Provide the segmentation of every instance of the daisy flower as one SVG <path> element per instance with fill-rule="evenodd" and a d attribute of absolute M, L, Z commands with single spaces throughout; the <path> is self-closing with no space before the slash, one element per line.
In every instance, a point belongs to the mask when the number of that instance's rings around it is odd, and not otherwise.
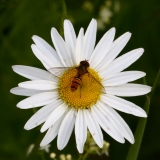
<path fill-rule="evenodd" d="M 34 54 L 42 63 L 47 70 L 43 70 L 38 68 L 20 65 L 13 66 L 13 70 L 17 73 L 29 79 L 30 80 L 18 84 L 18 87 L 11 89 L 11 93 L 29 97 L 21 101 L 17 105 L 18 108 L 25 109 L 33 108 L 42 106 L 27 122 L 24 127 L 26 130 L 30 130 L 43 123 L 41 130 L 41 132 L 47 132 L 40 145 L 41 147 L 49 144 L 57 135 L 57 145 L 59 150 L 62 150 L 67 144 L 74 128 L 77 149 L 81 154 L 83 151 L 83 147 L 87 137 L 87 131 L 88 129 L 97 145 L 102 148 L 103 144 L 103 136 L 101 128 L 114 139 L 120 143 L 124 143 L 126 138 L 130 143 L 134 143 L 134 138 L 130 129 L 126 123 L 117 112 L 116 110 L 120 111 L 140 117 L 147 117 L 147 116 L 144 110 L 135 104 L 119 97 L 126 97 L 144 95 L 151 91 L 151 87 L 145 85 L 130 83 L 131 82 L 145 76 L 146 74 L 140 71 L 123 71 L 140 57 L 145 50 L 142 48 L 135 49 L 117 58 L 118 55 L 130 39 L 131 33 L 127 32 L 115 40 L 114 41 L 115 31 L 115 27 L 106 32 L 95 47 L 97 24 L 96 19 L 92 19 L 85 33 L 83 28 L 81 28 L 77 37 L 76 36 L 73 26 L 69 20 L 64 20 L 64 40 L 59 34 L 55 28 L 51 28 L 51 36 L 55 49 L 40 37 L 34 35 L 32 38 L 35 44 L 30 45 Z"/>

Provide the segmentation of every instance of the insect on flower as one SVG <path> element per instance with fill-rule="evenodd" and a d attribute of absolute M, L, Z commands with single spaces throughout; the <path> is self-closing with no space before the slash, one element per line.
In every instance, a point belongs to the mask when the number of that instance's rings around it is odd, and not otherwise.
<path fill-rule="evenodd" d="M 78 67 L 74 67 L 72 68 L 76 74 L 74 77 L 71 77 L 70 84 L 66 86 L 67 87 L 65 88 L 70 87 L 71 91 L 74 92 L 79 88 L 80 94 L 80 98 L 81 96 L 81 89 L 83 86 L 83 81 L 84 83 L 83 77 L 86 73 L 88 75 L 88 79 L 89 79 L 91 83 L 97 83 L 97 85 L 100 85 L 103 89 L 103 91 L 101 92 L 105 93 L 105 89 L 104 88 L 100 82 L 96 80 L 97 79 L 93 77 L 88 70 L 88 69 L 90 66 L 89 62 L 86 60 L 82 61 L 81 61 Z M 59 78 L 59 76 L 65 72 L 65 70 L 69 69 L 69 67 L 53 67 L 55 68 L 50 68 L 49 71 L 58 78 Z"/>

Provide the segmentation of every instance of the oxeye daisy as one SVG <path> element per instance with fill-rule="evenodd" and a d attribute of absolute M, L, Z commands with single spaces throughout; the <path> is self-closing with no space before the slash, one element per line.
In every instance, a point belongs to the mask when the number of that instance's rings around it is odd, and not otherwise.
<path fill-rule="evenodd" d="M 151 87 L 145 85 L 130 83 L 131 82 L 145 76 L 146 74 L 140 71 L 123 71 L 140 57 L 144 51 L 143 48 L 135 49 L 117 58 L 118 55 L 130 39 L 131 33 L 127 32 L 114 41 L 115 31 L 115 27 L 106 32 L 95 47 L 97 24 L 96 19 L 92 19 L 85 33 L 83 28 L 80 29 L 78 36 L 76 36 L 73 26 L 69 20 L 64 20 L 64 40 L 59 34 L 55 28 L 51 28 L 51 35 L 54 46 L 54 48 L 41 38 L 34 35 L 32 38 L 35 44 L 30 45 L 34 54 L 42 63 L 47 70 L 44 70 L 33 67 L 18 65 L 13 66 L 13 70 L 17 73 L 29 79 L 29 81 L 23 82 L 18 84 L 18 87 L 11 89 L 11 93 L 29 97 L 21 101 L 17 105 L 18 108 L 25 109 L 39 107 L 43 106 L 29 119 L 24 128 L 30 130 L 43 123 L 41 130 L 39 131 L 43 132 L 48 131 L 40 144 L 41 147 L 49 144 L 57 135 L 57 145 L 59 150 L 62 150 L 67 144 L 73 130 L 74 130 L 78 152 L 83 153 L 83 147 L 87 137 L 87 130 L 88 130 L 99 147 L 103 147 L 103 136 L 101 128 L 114 139 L 120 143 L 124 143 L 126 138 L 130 143 L 134 143 L 134 138 L 130 129 L 126 123 L 117 112 L 116 110 L 120 111 L 140 117 L 147 117 L 147 116 L 144 110 L 135 104 L 119 97 L 126 97 L 144 95 L 151 91 Z"/>

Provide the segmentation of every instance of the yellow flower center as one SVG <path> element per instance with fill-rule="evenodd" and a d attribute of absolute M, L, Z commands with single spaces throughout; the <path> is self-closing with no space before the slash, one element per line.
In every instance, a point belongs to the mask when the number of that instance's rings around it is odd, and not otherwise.
<path fill-rule="evenodd" d="M 97 72 L 92 69 L 88 68 L 88 72 L 90 73 L 85 73 L 85 74 L 81 76 L 80 84 L 78 84 L 75 90 L 76 91 L 71 91 L 71 87 L 73 84 L 73 82 L 77 76 L 77 69 L 74 67 L 70 69 L 67 69 L 59 79 L 59 88 L 58 90 L 60 98 L 70 107 L 73 107 L 77 109 L 82 109 L 89 108 L 93 105 L 100 99 L 100 95 L 102 94 L 102 90 L 103 88 L 101 84 L 101 80 L 102 80 L 99 76 Z"/>

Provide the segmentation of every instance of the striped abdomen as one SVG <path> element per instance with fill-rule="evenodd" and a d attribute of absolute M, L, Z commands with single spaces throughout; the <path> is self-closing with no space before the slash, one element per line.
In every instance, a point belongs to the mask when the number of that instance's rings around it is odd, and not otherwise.
<path fill-rule="evenodd" d="M 80 76 L 76 77 L 74 77 L 73 81 L 72 79 L 71 88 L 72 93 L 73 92 L 78 89 L 78 86 L 81 85 L 82 81 L 82 77 Z"/>

